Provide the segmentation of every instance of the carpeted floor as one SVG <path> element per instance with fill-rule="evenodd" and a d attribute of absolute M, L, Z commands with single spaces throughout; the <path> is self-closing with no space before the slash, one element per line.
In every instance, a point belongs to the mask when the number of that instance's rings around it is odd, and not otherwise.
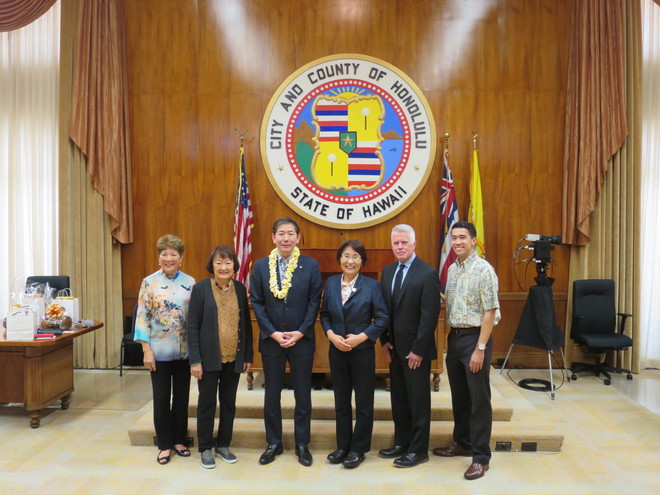
<path fill-rule="evenodd" d="M 269 466 L 260 466 L 257 461 L 262 449 L 238 447 L 232 448 L 240 460 L 232 466 L 219 461 L 215 470 L 201 468 L 197 452 L 190 458 L 175 457 L 167 467 L 156 465 L 156 447 L 130 446 L 128 429 L 142 417 L 151 400 L 149 377 L 145 371 L 129 370 L 121 379 L 117 371 L 75 370 L 75 388 L 69 411 L 62 411 L 55 405 L 46 411 L 38 429 L 30 429 L 28 414 L 20 407 L 0 406 L 0 493 L 5 494 L 225 494 L 389 494 L 551 494 L 555 495 L 592 494 L 660 494 L 660 371 L 644 371 L 628 383 L 624 377 L 614 377 L 612 386 L 605 386 L 595 377 L 582 375 L 577 382 L 566 382 L 558 391 L 554 402 L 547 393 L 522 390 L 493 368 L 491 375 L 495 400 L 513 409 L 512 423 L 524 430 L 544 426 L 563 433 L 564 438 L 560 453 L 495 452 L 488 473 L 481 480 L 467 481 L 461 477 L 469 462 L 466 458 L 447 459 L 431 456 L 430 462 L 408 470 L 393 468 L 390 461 L 377 458 L 373 449 L 359 468 L 351 471 L 324 461 L 329 450 L 311 447 L 315 462 L 309 469 L 300 466 L 290 449 Z M 547 378 L 547 370 L 513 370 L 514 378 Z M 257 391 L 248 392 L 241 382 L 239 401 L 254 403 Z M 447 380 L 443 374 L 440 393 L 434 395 L 434 401 L 448 401 Z M 318 404 L 327 401 L 328 391 L 314 392 Z M 377 390 L 377 401 L 387 401 L 387 391 Z M 561 381 L 560 373 L 556 372 L 555 381 Z"/>

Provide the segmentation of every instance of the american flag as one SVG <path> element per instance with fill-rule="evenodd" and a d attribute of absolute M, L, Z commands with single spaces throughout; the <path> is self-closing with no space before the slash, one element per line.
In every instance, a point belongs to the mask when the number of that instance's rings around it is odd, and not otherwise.
<path fill-rule="evenodd" d="M 439 272 L 442 298 L 446 297 L 445 293 L 447 280 L 448 270 L 450 266 L 456 259 L 456 255 L 452 248 L 451 235 L 451 228 L 453 224 L 459 220 L 454 184 L 451 171 L 449 167 L 449 155 L 448 148 L 444 149 L 444 165 L 442 183 L 440 207 L 442 220 L 441 229 L 442 242 L 440 254 Z"/>
<path fill-rule="evenodd" d="M 235 279 L 245 284 L 249 293 L 249 274 L 251 266 L 252 256 L 251 231 L 254 225 L 253 216 L 247 181 L 245 173 L 244 146 L 241 143 L 240 150 L 240 168 L 239 179 L 236 197 L 236 202 L 234 228 L 234 249 L 238 258 L 240 265 L 239 271 L 235 274 Z"/>

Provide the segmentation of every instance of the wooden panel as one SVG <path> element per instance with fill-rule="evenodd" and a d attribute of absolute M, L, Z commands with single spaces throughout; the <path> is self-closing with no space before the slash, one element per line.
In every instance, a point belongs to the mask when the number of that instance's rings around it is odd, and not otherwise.
<path fill-rule="evenodd" d="M 40 356 L 25 358 L 25 406 L 27 410 L 38 410 L 69 394 L 73 391 L 73 345 L 71 341 L 67 346 L 55 348 L 38 347 Z"/>
<path fill-rule="evenodd" d="M 5 403 L 23 403 L 24 399 L 24 381 L 23 356 L 21 352 L 12 351 L 8 351 L 4 349 L 0 349 L 0 375 L 2 382 L 2 386 L 0 386 L 0 402 Z"/>
<path fill-rule="evenodd" d="M 329 373 L 330 369 L 328 353 L 330 344 L 318 319 L 315 326 L 315 331 L 316 347 L 314 356 L 313 369 L 313 373 Z M 263 370 L 263 365 L 260 353 L 258 351 L 258 340 L 260 337 L 259 328 L 256 319 L 251 311 L 253 330 L 253 338 L 255 349 L 254 357 L 252 365 L 252 371 L 257 372 Z M 446 346 L 446 330 L 444 324 L 444 320 L 440 319 L 436 333 L 436 343 L 440 357 L 442 355 L 442 351 Z M 389 364 L 380 349 L 380 345 L 376 345 L 376 372 L 380 374 L 389 374 Z M 444 363 L 442 359 L 432 360 L 431 367 L 431 373 L 442 373 L 444 369 Z"/>
<path fill-rule="evenodd" d="M 564 109 L 571 4 L 562 0 L 478 0 L 471 2 L 440 0 L 357 2 L 322 0 L 307 3 L 294 0 L 235 2 L 204 0 L 144 0 L 126 3 L 135 227 L 135 244 L 123 247 L 122 274 L 126 315 L 132 312 L 129 294 L 137 292 L 142 278 L 157 269 L 155 241 L 166 232 L 180 235 L 187 245 L 183 269 L 198 279 L 205 277 L 204 262 L 214 244 L 232 244 L 234 200 L 238 168 L 238 137 L 233 129 L 246 129 L 246 167 L 256 222 L 253 237 L 255 257 L 265 256 L 272 247 L 270 228 L 275 217 L 287 215 L 298 219 L 303 232 L 301 248 L 335 249 L 343 238 L 358 238 L 370 249 L 388 249 L 391 226 L 407 222 L 418 230 L 418 255 L 431 264 L 437 264 L 439 249 L 439 194 L 443 159 L 439 152 L 426 186 L 407 211 L 373 228 L 345 231 L 319 226 L 292 213 L 269 184 L 261 162 L 258 139 L 262 115 L 275 89 L 288 75 L 307 62 L 334 53 L 364 53 L 392 63 L 408 74 L 425 93 L 435 119 L 439 136 L 450 131 L 450 160 L 455 180 L 460 216 L 466 218 L 473 130 L 479 133 L 479 156 L 486 213 L 486 240 L 488 258 L 498 271 L 501 292 L 523 292 L 515 278 L 525 278 L 522 265 L 514 272 L 512 254 L 519 239 L 528 233 L 557 234 L 560 228 Z M 558 262 L 554 272 L 556 292 L 567 292 L 569 249 L 559 248 L 554 252 Z M 506 310 L 503 323 L 518 324 Z M 534 269 L 528 271 L 526 285 L 532 283 Z"/>

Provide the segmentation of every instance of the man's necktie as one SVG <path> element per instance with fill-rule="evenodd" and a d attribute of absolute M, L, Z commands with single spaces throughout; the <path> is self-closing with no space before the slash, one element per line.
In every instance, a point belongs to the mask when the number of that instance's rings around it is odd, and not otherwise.
<path fill-rule="evenodd" d="M 400 262 L 397 272 L 395 276 L 394 285 L 392 293 L 392 298 L 395 302 L 397 299 L 401 288 L 403 277 L 403 272 L 406 267 L 406 265 Z"/>

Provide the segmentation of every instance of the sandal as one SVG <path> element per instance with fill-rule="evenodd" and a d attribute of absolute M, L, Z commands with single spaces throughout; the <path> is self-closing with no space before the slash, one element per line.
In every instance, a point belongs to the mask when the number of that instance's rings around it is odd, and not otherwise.
<path fill-rule="evenodd" d="M 164 452 L 164 450 L 160 450 L 158 455 L 157 458 L 157 463 L 161 465 L 165 465 L 170 462 L 171 456 L 171 452 L 166 456 L 161 457 L 160 453 Z"/>
<path fill-rule="evenodd" d="M 186 447 L 183 449 L 178 449 L 175 447 L 173 447 L 173 449 L 177 454 L 178 455 L 182 457 L 189 457 L 191 454 L 190 450 Z"/>

